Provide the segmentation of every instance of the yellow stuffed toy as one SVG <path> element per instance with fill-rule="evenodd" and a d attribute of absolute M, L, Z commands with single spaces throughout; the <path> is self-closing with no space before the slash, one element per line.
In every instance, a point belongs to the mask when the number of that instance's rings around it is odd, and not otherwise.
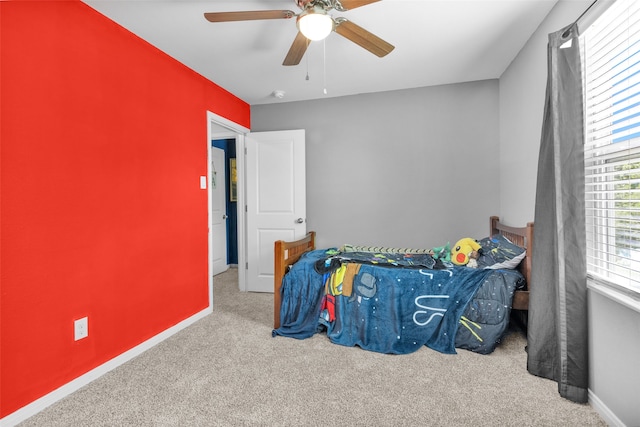
<path fill-rule="evenodd" d="M 481 246 L 478 242 L 471 238 L 461 238 L 451 250 L 451 260 L 454 264 L 462 266 L 466 265 L 466 266 L 474 268 L 478 266 L 476 260 L 478 257 Z"/>

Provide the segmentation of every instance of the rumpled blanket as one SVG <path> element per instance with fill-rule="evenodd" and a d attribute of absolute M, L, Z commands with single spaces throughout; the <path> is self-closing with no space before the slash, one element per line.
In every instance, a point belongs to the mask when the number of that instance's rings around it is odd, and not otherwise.
<path fill-rule="evenodd" d="M 362 264 L 352 279 L 347 296 L 337 282 L 328 282 L 330 272 L 319 274 L 314 265 L 329 258 L 325 250 L 315 250 L 304 255 L 285 276 L 281 290 L 281 327 L 273 331 L 274 336 L 279 335 L 297 338 L 308 338 L 324 328 L 331 342 L 347 346 L 359 346 L 368 350 L 384 353 L 402 354 L 414 352 L 424 345 L 443 353 L 455 353 L 455 341 L 460 319 L 469 302 L 492 271 L 457 267 L 439 270 L 419 267 L 414 264 L 412 268 Z M 342 259 L 342 263 L 354 261 Z M 326 283 L 332 283 L 332 290 Z M 391 265 L 398 260 L 392 260 Z"/>

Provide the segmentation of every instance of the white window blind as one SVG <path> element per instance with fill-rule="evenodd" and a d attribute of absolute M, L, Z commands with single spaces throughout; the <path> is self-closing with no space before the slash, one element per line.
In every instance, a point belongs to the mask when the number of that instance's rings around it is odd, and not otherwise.
<path fill-rule="evenodd" d="M 589 274 L 625 288 L 631 291 L 640 293 L 640 2 L 636 0 L 618 0 L 592 24 L 582 37 L 585 69 L 585 184 L 587 240 L 587 268 Z"/>

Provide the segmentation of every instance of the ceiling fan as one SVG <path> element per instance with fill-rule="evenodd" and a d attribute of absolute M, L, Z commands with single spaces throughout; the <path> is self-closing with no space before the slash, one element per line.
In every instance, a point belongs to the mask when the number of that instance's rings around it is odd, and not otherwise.
<path fill-rule="evenodd" d="M 302 11 L 297 14 L 289 10 L 240 11 L 236 12 L 218 12 L 204 13 L 204 17 L 211 22 L 223 22 L 274 19 L 289 19 L 296 17 L 298 32 L 282 64 L 286 66 L 298 65 L 304 55 L 311 40 L 321 40 L 327 36 L 333 31 L 364 48 L 379 57 L 384 57 L 393 50 L 394 46 L 345 18 L 339 17 L 334 18 L 327 12 L 333 9 L 342 12 L 380 1 L 381 0 L 293 0 Z"/>

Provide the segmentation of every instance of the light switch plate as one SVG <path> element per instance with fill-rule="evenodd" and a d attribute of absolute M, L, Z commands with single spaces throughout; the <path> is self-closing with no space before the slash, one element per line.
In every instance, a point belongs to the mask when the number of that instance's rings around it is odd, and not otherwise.
<path fill-rule="evenodd" d="M 200 189 L 206 189 L 207 187 L 207 177 L 205 176 L 200 176 Z"/>

